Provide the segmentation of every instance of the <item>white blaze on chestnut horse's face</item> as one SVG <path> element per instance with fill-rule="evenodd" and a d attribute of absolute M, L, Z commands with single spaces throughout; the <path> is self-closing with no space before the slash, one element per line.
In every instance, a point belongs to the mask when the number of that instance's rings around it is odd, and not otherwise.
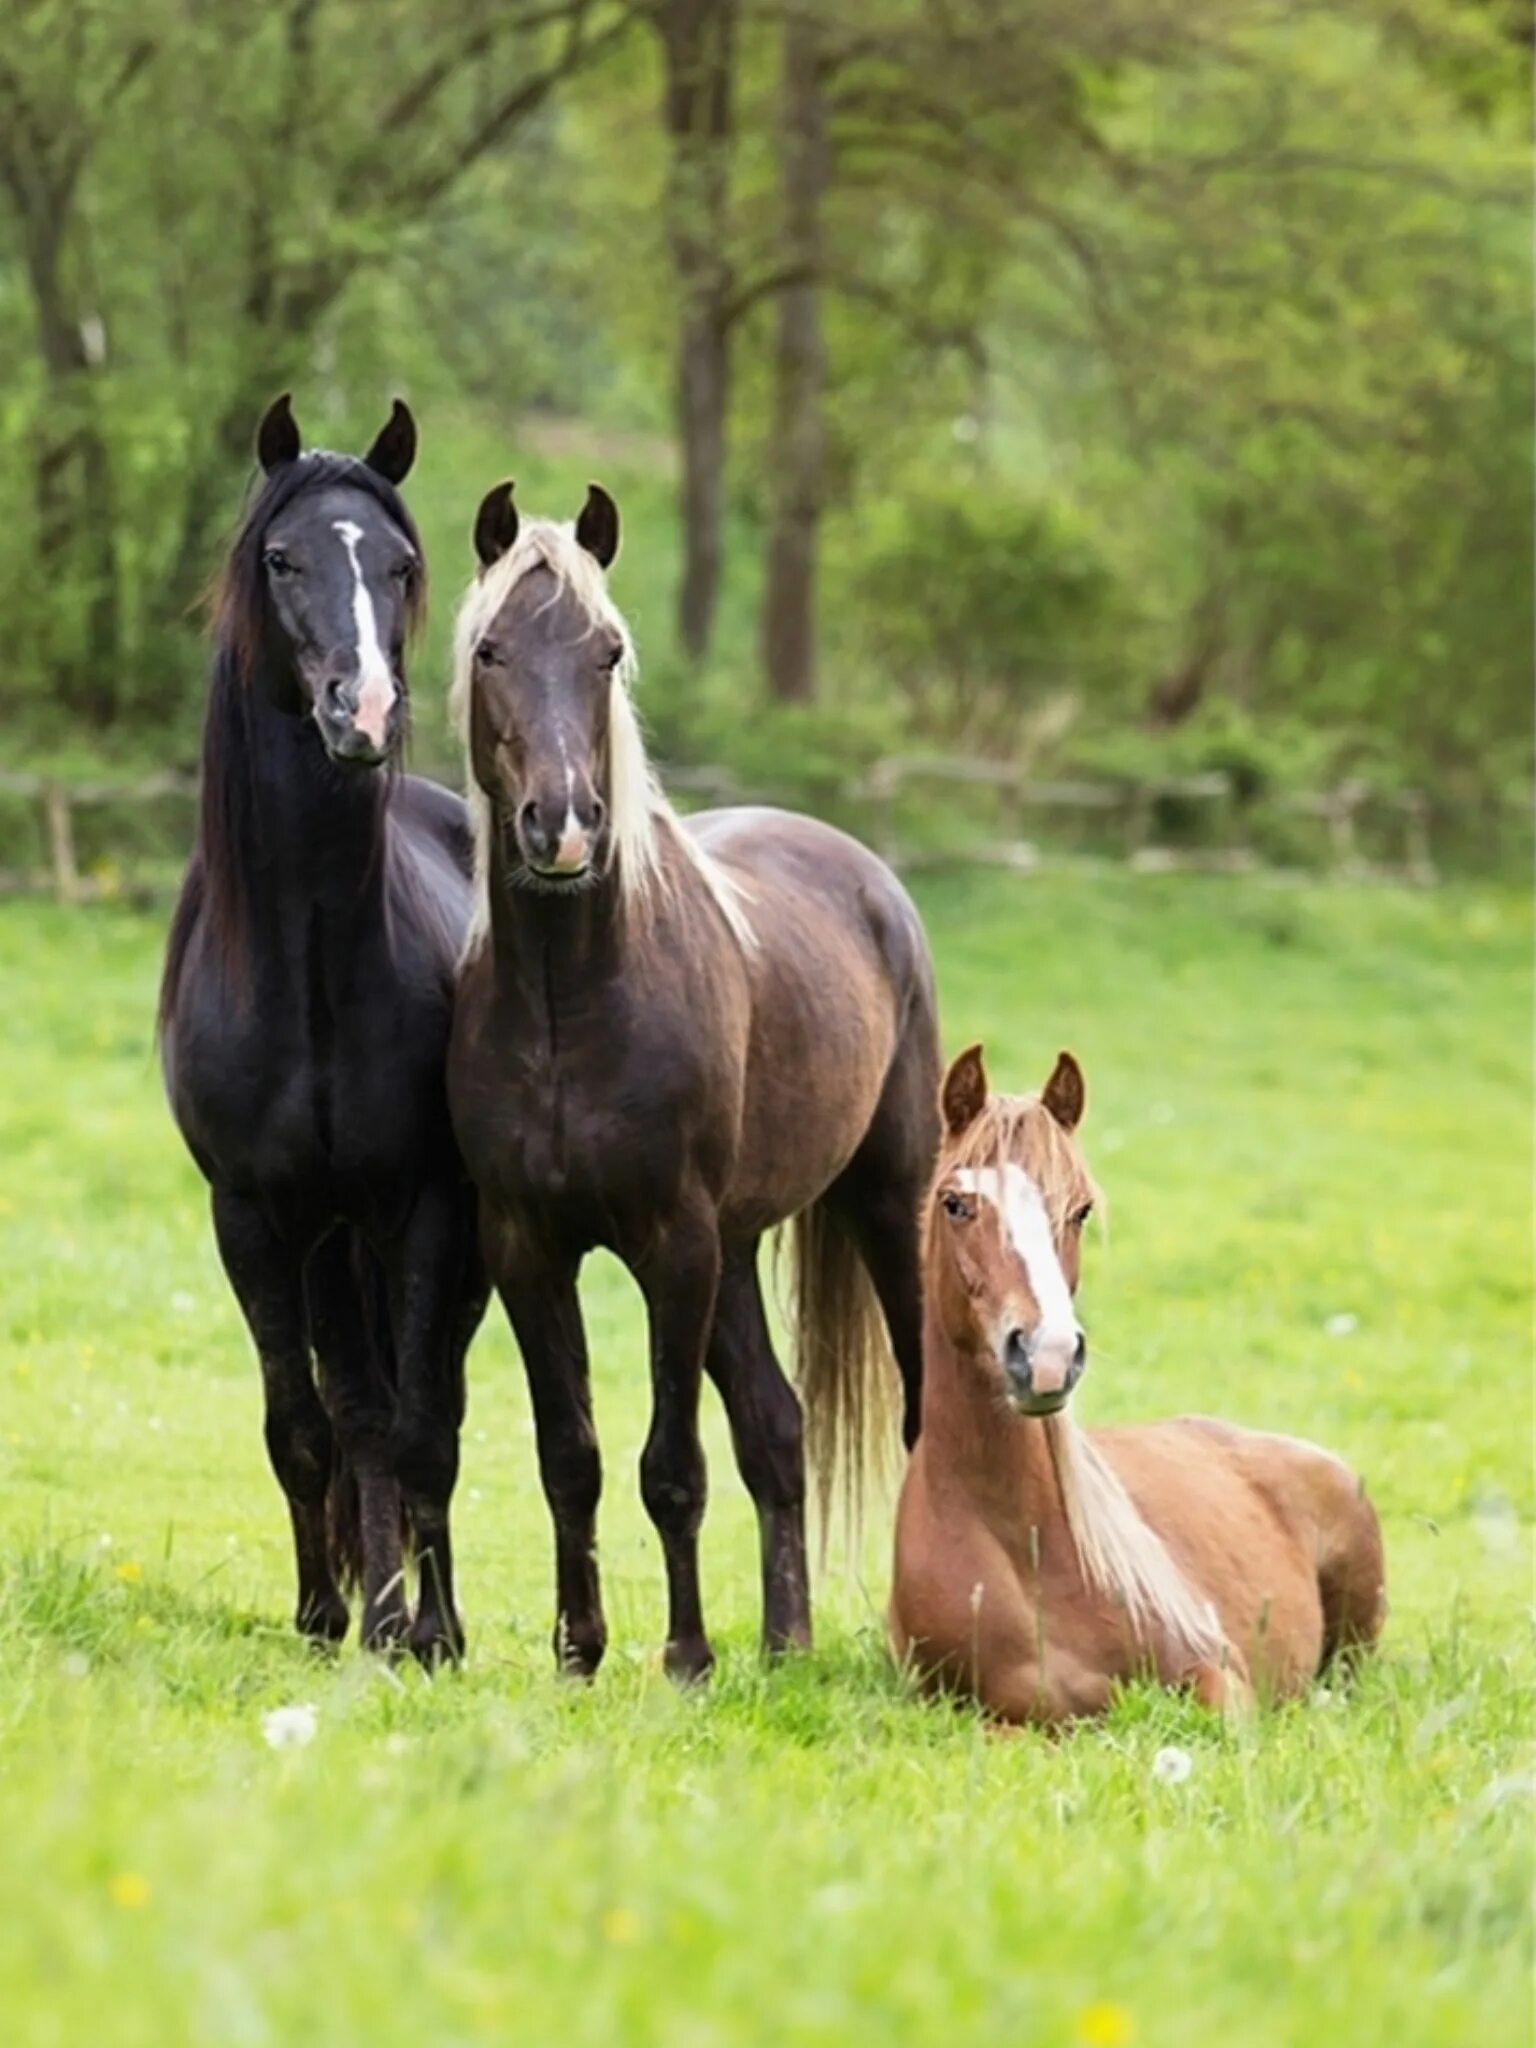
<path fill-rule="evenodd" d="M 1004 1400 L 1020 1414 L 1049 1415 L 1063 1408 L 1086 1365 L 1086 1343 L 1073 1301 L 1080 1273 L 1080 1238 L 1095 1192 L 1072 1133 L 1083 1109 L 1081 1071 L 1065 1053 L 1040 1097 L 989 1099 L 978 1049 L 958 1059 L 945 1085 L 944 1112 L 949 1135 L 932 1201 L 931 1226 L 940 1263 L 939 1309 L 954 1348 L 994 1376 Z"/>

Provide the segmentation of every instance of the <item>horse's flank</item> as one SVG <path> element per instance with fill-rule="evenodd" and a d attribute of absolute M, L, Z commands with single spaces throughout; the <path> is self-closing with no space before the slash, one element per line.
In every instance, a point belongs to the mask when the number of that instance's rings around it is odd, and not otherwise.
<path fill-rule="evenodd" d="M 588 634 L 603 627 L 617 636 L 621 651 L 613 672 L 609 705 L 607 771 L 611 857 L 621 904 L 645 921 L 662 897 L 676 890 L 676 864 L 667 857 L 673 851 L 703 882 L 739 943 L 753 945 L 747 889 L 699 846 L 672 808 L 648 759 L 632 692 L 638 666 L 632 634 L 608 591 L 602 568 L 576 540 L 573 523 L 533 519 L 523 522 L 514 545 L 479 575 L 462 600 L 456 620 L 450 710 L 466 753 L 466 791 L 475 837 L 475 912 L 466 944 L 466 955 L 482 945 L 489 926 L 491 804 L 475 778 L 469 749 L 474 648 L 519 583 L 541 569 L 554 578 L 549 604 L 568 594 L 583 614 Z"/>

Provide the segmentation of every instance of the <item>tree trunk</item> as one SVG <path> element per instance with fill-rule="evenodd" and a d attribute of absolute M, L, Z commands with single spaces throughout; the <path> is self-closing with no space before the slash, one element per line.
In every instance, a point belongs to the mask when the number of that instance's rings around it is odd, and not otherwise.
<path fill-rule="evenodd" d="M 665 53 L 664 115 L 671 153 L 667 198 L 667 232 L 681 297 L 676 364 L 676 409 L 681 458 L 681 507 L 685 562 L 676 613 L 683 650 L 696 661 L 707 652 L 715 617 L 721 568 L 729 372 L 731 266 L 727 244 L 727 211 L 733 119 L 732 95 L 737 0 L 663 0 L 656 17 Z"/>
<path fill-rule="evenodd" d="M 43 588 L 63 592 L 65 603 L 51 605 L 43 645 L 51 692 L 63 710 L 97 728 L 109 724 L 117 708 L 117 685 L 124 671 L 112 464 L 99 419 L 93 364 L 84 340 L 81 314 L 64 277 L 63 250 L 72 190 L 57 194 L 39 179 L 36 209 L 24 223 L 27 263 L 47 390 L 34 438 L 35 494 L 38 518 L 38 565 Z"/>
<path fill-rule="evenodd" d="M 816 601 L 819 525 L 824 502 L 826 361 L 822 329 L 821 205 L 830 172 L 820 28 L 812 15 L 791 14 L 784 30 L 781 147 L 785 268 L 790 280 L 778 295 L 771 440 L 768 459 L 772 507 L 760 639 L 769 694 L 781 701 L 811 701 L 816 693 Z"/>

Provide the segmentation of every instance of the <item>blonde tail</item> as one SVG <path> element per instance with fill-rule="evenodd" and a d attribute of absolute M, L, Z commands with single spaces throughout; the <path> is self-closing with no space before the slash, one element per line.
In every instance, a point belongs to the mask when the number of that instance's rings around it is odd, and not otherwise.
<path fill-rule="evenodd" d="M 850 1549 L 857 1549 L 869 1483 L 885 1481 L 893 1468 L 899 1406 L 899 1383 L 880 1307 L 853 1238 L 840 1218 L 820 1202 L 797 1214 L 791 1226 L 794 1271 L 793 1306 L 797 1379 L 804 1412 L 807 1463 L 819 1512 L 823 1558 L 836 1502 L 841 1508 Z"/>

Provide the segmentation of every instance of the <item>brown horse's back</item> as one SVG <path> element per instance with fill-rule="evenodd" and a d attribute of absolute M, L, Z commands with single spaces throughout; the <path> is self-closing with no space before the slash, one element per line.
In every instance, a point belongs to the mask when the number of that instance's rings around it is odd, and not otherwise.
<path fill-rule="evenodd" d="M 918 914 L 895 875 L 862 844 L 818 820 L 765 807 L 742 807 L 697 814 L 685 826 L 740 889 L 754 938 L 745 963 L 752 990 L 751 1041 L 746 1064 L 737 1175 L 727 1209 L 762 1226 L 802 1209 L 840 1176 L 869 1137 L 888 1098 L 899 1094 L 899 1113 L 888 1120 L 910 1138 L 911 1178 L 926 1180 L 936 1145 L 937 1032 L 931 962 Z"/>

